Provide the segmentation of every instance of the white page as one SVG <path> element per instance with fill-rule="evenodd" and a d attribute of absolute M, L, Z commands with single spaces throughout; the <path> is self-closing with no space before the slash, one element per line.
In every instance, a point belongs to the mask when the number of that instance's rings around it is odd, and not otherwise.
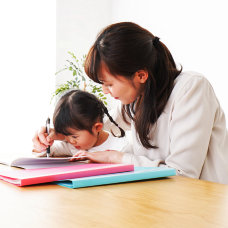
<path fill-rule="evenodd" d="M 69 166 L 77 164 L 79 165 L 84 163 L 81 162 L 70 162 L 71 157 L 60 158 L 56 157 L 48 157 L 50 158 L 44 157 L 21 157 L 17 157 L 17 158 L 14 156 L 9 157 L 5 156 L 5 157 L 0 158 L 0 163 L 12 166 L 28 169 L 45 168 L 54 167 Z"/>
<path fill-rule="evenodd" d="M 78 165 L 86 164 L 83 162 L 74 161 L 76 162 L 62 162 L 54 163 L 56 162 L 52 163 L 43 163 L 35 164 L 37 163 L 31 164 L 22 164 L 19 166 L 20 168 L 29 169 L 35 169 L 44 168 L 59 167 L 67 166 Z"/>

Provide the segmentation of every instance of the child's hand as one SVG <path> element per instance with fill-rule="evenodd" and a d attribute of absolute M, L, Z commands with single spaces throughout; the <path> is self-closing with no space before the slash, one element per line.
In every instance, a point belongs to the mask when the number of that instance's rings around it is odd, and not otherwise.
<path fill-rule="evenodd" d="M 51 146 L 53 144 L 54 140 L 64 140 L 65 138 L 65 136 L 60 134 L 56 134 L 54 129 L 50 129 L 49 136 L 46 132 L 46 127 L 41 127 L 41 129 L 36 132 L 35 135 L 32 140 L 33 142 L 33 151 L 36 152 L 41 152 L 46 150 L 48 146 Z"/>
<path fill-rule="evenodd" d="M 107 150 L 105 151 L 89 152 L 85 151 L 81 151 L 77 152 L 74 156 L 75 158 L 70 159 L 73 161 L 78 160 L 84 160 L 88 159 L 92 162 L 101 163 L 120 163 L 122 162 L 123 152 L 111 150 Z"/>
<path fill-rule="evenodd" d="M 71 161 L 79 161 L 88 160 L 88 159 L 86 155 L 87 151 L 81 150 L 77 152 L 70 160 Z"/>

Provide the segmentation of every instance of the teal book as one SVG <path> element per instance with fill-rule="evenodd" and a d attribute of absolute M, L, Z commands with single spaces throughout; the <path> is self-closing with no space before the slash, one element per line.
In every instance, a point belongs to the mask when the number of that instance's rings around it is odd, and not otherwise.
<path fill-rule="evenodd" d="M 135 167 L 134 171 L 117 173 L 113 174 L 100 175 L 96 176 L 78 178 L 72 179 L 68 179 L 56 182 L 55 183 L 62 186 L 70 188 L 79 188 L 93 186 L 104 185 L 118 183 L 129 182 L 133 181 L 151 179 L 172 176 L 176 175 L 176 170 L 172 168 L 160 167 Z"/>

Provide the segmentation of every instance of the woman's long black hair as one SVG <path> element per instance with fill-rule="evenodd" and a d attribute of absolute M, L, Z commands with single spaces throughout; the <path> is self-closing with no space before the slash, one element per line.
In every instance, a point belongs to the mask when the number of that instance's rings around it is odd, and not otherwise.
<path fill-rule="evenodd" d="M 91 48 L 87 56 L 85 63 L 85 71 L 90 78 L 96 82 L 101 83 L 99 80 L 99 69 L 102 60 L 104 62 L 113 76 L 120 75 L 130 80 L 138 70 L 144 70 L 148 71 L 149 76 L 145 84 L 143 95 L 131 104 L 123 105 L 122 113 L 125 120 L 126 120 L 125 113 L 134 121 L 137 133 L 142 144 L 146 148 L 156 148 L 156 145 L 151 145 L 149 135 L 151 127 L 154 125 L 163 111 L 171 93 L 174 85 L 175 78 L 181 73 L 182 69 L 178 70 L 171 54 L 167 47 L 156 37 L 152 33 L 136 24 L 129 22 L 123 22 L 119 23 L 113 24 L 103 30 L 98 36 L 94 44 Z"/>
<path fill-rule="evenodd" d="M 71 90 L 61 97 L 56 106 L 54 112 L 53 117 L 53 121 L 54 127 L 56 132 L 65 135 L 70 135 L 69 128 L 72 128 L 78 130 L 86 130 L 92 133 L 92 128 L 95 123 L 99 122 L 103 123 L 103 118 L 105 113 L 109 117 L 110 121 L 118 127 L 120 131 L 120 137 L 123 137 L 125 134 L 124 130 L 118 126 L 118 125 L 112 118 L 109 114 L 107 109 L 103 103 L 94 95 L 85 91 L 77 90 Z"/>

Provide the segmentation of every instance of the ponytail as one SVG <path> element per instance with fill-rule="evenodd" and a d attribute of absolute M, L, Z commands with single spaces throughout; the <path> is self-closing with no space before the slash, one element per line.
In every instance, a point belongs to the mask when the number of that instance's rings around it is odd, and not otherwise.
<path fill-rule="evenodd" d="M 111 133 L 116 137 L 120 137 L 118 138 L 126 136 L 125 135 L 125 131 L 120 127 L 119 126 L 113 119 L 112 116 L 111 117 L 108 111 L 108 110 L 102 102 L 102 108 L 105 114 L 108 116 L 109 120 L 119 128 L 121 134 L 119 135 L 121 136 L 119 136 L 114 135 L 114 134 L 111 129 Z"/>

